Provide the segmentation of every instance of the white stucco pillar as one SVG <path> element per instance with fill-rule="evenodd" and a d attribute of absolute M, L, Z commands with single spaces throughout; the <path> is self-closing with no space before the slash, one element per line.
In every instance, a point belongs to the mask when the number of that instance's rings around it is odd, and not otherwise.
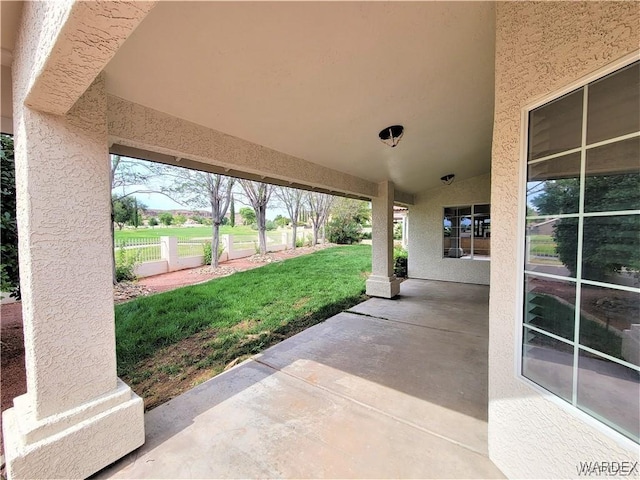
<path fill-rule="evenodd" d="M 383 182 L 378 185 L 378 196 L 372 199 L 372 272 L 366 283 L 366 293 L 370 296 L 389 298 L 396 296 L 400 290 L 400 281 L 394 276 L 393 259 L 393 221 L 394 185 L 390 182 Z"/>
<path fill-rule="evenodd" d="M 44 114 L 25 107 L 21 98 L 14 98 L 17 206 L 21 282 L 27 381 L 27 393 L 14 400 L 14 407 L 3 413 L 3 428 L 8 478 L 85 478 L 144 443 L 143 401 L 116 377 L 114 313 L 111 260 L 110 207 L 110 168 L 107 141 L 106 98 L 103 78 L 99 77 L 65 116 Z"/>
<path fill-rule="evenodd" d="M 402 220 L 402 247 L 406 249 L 408 245 L 408 210 L 403 217 Z"/>

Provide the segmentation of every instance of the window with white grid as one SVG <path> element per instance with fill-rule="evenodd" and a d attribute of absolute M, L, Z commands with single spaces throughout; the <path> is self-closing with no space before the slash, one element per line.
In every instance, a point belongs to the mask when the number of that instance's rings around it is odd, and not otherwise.
<path fill-rule="evenodd" d="M 523 315 L 522 375 L 638 443 L 640 432 L 640 64 L 636 62 L 533 110 L 528 115 L 527 180 Z"/>

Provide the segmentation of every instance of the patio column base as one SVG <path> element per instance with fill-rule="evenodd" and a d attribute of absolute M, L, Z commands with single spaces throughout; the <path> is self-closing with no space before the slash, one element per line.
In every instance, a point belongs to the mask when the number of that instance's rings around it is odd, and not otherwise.
<path fill-rule="evenodd" d="M 9 479 L 34 478 L 86 478 L 142 445 L 144 441 L 144 409 L 143 400 L 118 378 L 118 385 L 114 391 L 68 411 L 38 420 L 30 406 L 29 393 L 14 399 L 14 407 L 3 412 L 3 428 L 7 473 Z"/>
<path fill-rule="evenodd" d="M 401 281 L 394 276 L 390 277 L 374 275 L 370 275 L 366 282 L 366 294 L 373 297 L 392 298 L 399 294 Z"/>

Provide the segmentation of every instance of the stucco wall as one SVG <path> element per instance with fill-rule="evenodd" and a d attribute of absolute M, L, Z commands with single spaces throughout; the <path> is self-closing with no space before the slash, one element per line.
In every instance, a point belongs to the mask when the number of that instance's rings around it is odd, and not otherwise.
<path fill-rule="evenodd" d="M 409 208 L 409 247 L 408 274 L 410 278 L 428 279 L 479 284 L 489 284 L 490 262 L 486 260 L 478 260 L 443 258 L 443 207 L 486 203 L 490 202 L 491 181 L 490 173 L 462 181 L 455 181 L 450 185 L 446 185 L 426 191 L 416 196 L 414 205 Z"/>
<path fill-rule="evenodd" d="M 637 446 L 575 410 L 527 385 L 516 375 L 519 323 L 518 286 L 521 271 L 518 267 L 520 158 L 522 109 L 545 96 L 569 85 L 637 49 L 640 42 L 640 10 L 636 2 L 552 3 L 507 2 L 497 4 L 496 71 L 496 91 L 494 137 L 492 160 L 492 250 L 501 254 L 493 255 L 491 274 L 489 371 L 489 446 L 491 458 L 508 477 L 550 478 L 577 477 L 576 465 L 581 461 L 609 461 L 638 460 Z"/>
<path fill-rule="evenodd" d="M 108 95 L 109 138 L 111 143 L 146 151 L 155 152 L 180 159 L 173 164 L 208 171 L 207 165 L 223 167 L 224 171 L 214 170 L 215 172 L 243 177 L 242 172 L 258 175 L 264 181 L 282 180 L 370 198 L 378 195 L 377 185 L 371 182 L 232 136 L 208 128 L 120 98 Z M 410 196 L 401 194 L 405 200 L 411 200 Z"/>

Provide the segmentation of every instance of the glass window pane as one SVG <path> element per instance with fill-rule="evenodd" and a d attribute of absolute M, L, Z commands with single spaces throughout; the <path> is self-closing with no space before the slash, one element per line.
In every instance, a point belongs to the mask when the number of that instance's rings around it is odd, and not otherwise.
<path fill-rule="evenodd" d="M 463 207 L 449 207 L 445 208 L 443 250 L 443 256 L 451 258 L 461 258 L 465 253 L 462 248 L 461 244 L 465 223 L 464 219 L 467 218 L 471 211 L 471 206 Z M 466 253 L 468 255 L 470 253 L 468 249 Z"/>
<path fill-rule="evenodd" d="M 616 211 L 640 208 L 640 137 L 626 140 L 588 150 L 586 163 L 585 200 L 585 212 L 608 211 Z"/>
<path fill-rule="evenodd" d="M 574 340 L 576 284 L 572 282 L 540 277 L 525 274 L 525 310 L 524 315 L 525 323 L 535 326 L 546 331 L 570 340 Z"/>
<path fill-rule="evenodd" d="M 460 207 L 445 207 L 443 250 L 444 257 L 455 258 L 459 258 L 468 257 L 471 252 L 471 233 L 472 229 L 471 212 L 471 206 L 464 206 Z"/>
<path fill-rule="evenodd" d="M 490 218 L 489 214 L 477 214 L 473 216 L 473 257 L 478 259 L 489 258 L 490 254 Z"/>
<path fill-rule="evenodd" d="M 570 402 L 572 398 L 573 356 L 573 346 L 547 336 L 524 327 L 523 336 L 523 352 L 522 371 L 523 375 L 551 392 Z"/>
<path fill-rule="evenodd" d="M 525 270 L 539 272 L 575 278 L 576 274 L 577 258 L 578 218 L 562 218 L 560 219 L 533 219 L 527 220 L 525 259 Z"/>
<path fill-rule="evenodd" d="M 530 127 L 529 144 L 529 160 L 540 158 L 579 147 L 581 143 L 583 100 L 583 88 L 530 112 L 529 123 Z"/>
<path fill-rule="evenodd" d="M 583 247 L 582 252 L 582 278 L 590 280 L 629 286 L 640 287 L 640 215 L 617 215 L 619 216 L 588 217 L 584 219 Z M 560 238 L 558 242 L 560 248 Z"/>
<path fill-rule="evenodd" d="M 587 135 L 587 144 L 593 143 L 613 138 L 640 130 L 640 63 L 636 62 L 628 67 L 589 85 L 588 104 Z"/>
<path fill-rule="evenodd" d="M 480 205 L 474 205 L 473 210 L 475 215 L 476 214 L 487 214 L 487 216 L 490 212 L 490 205 L 488 204 L 484 204 Z"/>
<path fill-rule="evenodd" d="M 579 206 L 580 184 L 579 180 L 580 174 L 580 152 L 528 165 L 527 190 L 527 205 L 540 215 L 551 215 L 567 213 L 577 213 Z"/>
<path fill-rule="evenodd" d="M 577 393 L 578 407 L 619 431 L 637 442 L 640 434 L 640 381 L 639 373 L 632 369 L 580 350 L 578 369 L 578 389 Z"/>
<path fill-rule="evenodd" d="M 634 364 L 640 365 L 640 294 L 622 290 L 586 285 L 581 286 L 581 301 L 580 344 Z"/>

